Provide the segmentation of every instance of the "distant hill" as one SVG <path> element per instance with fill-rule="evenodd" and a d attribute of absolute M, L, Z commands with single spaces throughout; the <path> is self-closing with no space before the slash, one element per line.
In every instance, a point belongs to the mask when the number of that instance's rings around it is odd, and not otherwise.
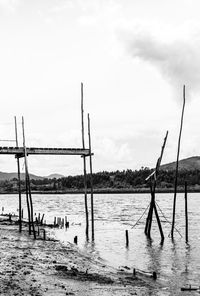
<path fill-rule="evenodd" d="M 38 180 L 42 180 L 46 178 L 51 179 L 56 178 L 56 179 L 64 177 L 63 175 L 54 173 L 44 177 L 43 176 L 39 176 L 32 174 L 28 174 L 30 175 L 30 179 Z M 9 173 L 4 172 L 0 172 L 0 181 L 11 180 L 14 178 L 18 178 L 18 177 L 17 173 L 13 172 Z M 25 179 L 25 173 L 21 173 L 21 178 L 22 180 Z"/>
<path fill-rule="evenodd" d="M 65 176 L 61 174 L 53 173 L 55 174 L 51 174 L 46 177 L 46 178 L 51 179 L 56 178 L 57 179 L 62 178 Z"/>
<path fill-rule="evenodd" d="M 0 180 L 2 181 L 6 180 L 10 180 L 14 178 L 18 178 L 18 177 L 17 173 L 13 173 L 12 171 L 12 173 L 0 172 Z M 40 180 L 44 179 L 44 177 L 33 175 L 35 174 L 30 174 L 30 179 Z M 21 179 L 25 179 L 25 174 L 23 173 L 21 173 Z"/>
<path fill-rule="evenodd" d="M 195 156 L 191 157 L 188 157 L 190 158 L 183 159 L 179 161 L 179 170 L 193 171 L 194 170 L 200 170 L 200 156 Z M 160 169 L 166 171 L 171 171 L 176 169 L 176 162 L 172 162 L 167 164 L 161 165 Z"/>

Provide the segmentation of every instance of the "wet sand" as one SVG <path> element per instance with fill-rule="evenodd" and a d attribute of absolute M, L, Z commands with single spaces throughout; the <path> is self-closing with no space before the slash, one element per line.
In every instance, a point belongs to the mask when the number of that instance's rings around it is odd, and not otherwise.
<path fill-rule="evenodd" d="M 18 231 L 18 225 L 0 222 L 0 250 L 1 254 L 0 267 L 0 287 L 1 295 L 14 295 L 18 296 L 25 295 L 32 295 L 36 296 L 45 295 L 75 295 L 79 296 L 84 295 L 100 296 L 114 295 L 118 296 L 135 295 L 169 295 L 159 283 L 159 280 L 153 280 L 153 278 L 138 275 L 134 276 L 132 270 L 127 267 L 122 267 L 115 269 L 109 266 L 102 261 L 92 258 L 79 250 L 78 246 L 71 244 L 63 245 L 58 241 L 54 241 L 47 237 L 46 242 L 41 238 L 34 240 L 32 234 L 30 237 L 26 227 L 21 234 Z"/>

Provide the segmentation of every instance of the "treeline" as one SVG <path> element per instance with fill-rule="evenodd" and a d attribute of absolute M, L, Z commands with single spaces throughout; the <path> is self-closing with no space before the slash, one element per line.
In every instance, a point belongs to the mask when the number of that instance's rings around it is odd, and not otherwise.
<path fill-rule="evenodd" d="M 105 171 L 96 173 L 93 174 L 93 181 L 94 189 L 98 190 L 104 189 L 108 189 L 112 190 L 117 189 L 143 189 L 148 188 L 148 184 L 145 180 L 152 172 L 153 170 L 146 167 L 139 170 L 128 170 L 109 172 Z M 31 180 L 31 187 L 33 191 L 49 191 L 58 192 L 82 190 L 84 189 L 84 182 L 83 175 L 79 175 L 75 176 L 71 176 L 65 177 L 58 179 L 50 179 L 46 178 L 37 180 Z M 183 188 L 186 180 L 189 186 L 194 187 L 198 190 L 200 190 L 200 170 L 195 170 L 189 171 L 183 170 L 179 172 L 178 179 L 178 184 L 179 188 Z M 157 187 L 163 189 L 169 189 L 174 187 L 174 183 L 175 171 L 164 171 L 160 170 L 157 181 Z M 18 183 L 17 179 L 13 179 L 10 181 L 0 181 L 0 192 L 17 192 L 18 187 Z M 87 174 L 87 187 L 90 188 L 90 178 Z M 24 179 L 21 183 L 22 190 L 25 191 L 25 182 Z"/>

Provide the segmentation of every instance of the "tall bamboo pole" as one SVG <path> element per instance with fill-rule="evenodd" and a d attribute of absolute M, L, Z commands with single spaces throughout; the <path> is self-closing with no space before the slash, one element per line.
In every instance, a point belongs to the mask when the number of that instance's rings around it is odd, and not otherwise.
<path fill-rule="evenodd" d="M 187 182 L 185 182 L 185 235 L 186 243 L 188 243 L 188 213 L 187 198 Z"/>
<path fill-rule="evenodd" d="M 88 211 L 87 194 L 87 182 L 86 165 L 86 158 L 87 157 L 83 156 L 83 160 L 84 178 L 84 194 L 85 206 L 86 224 L 86 236 L 88 240 L 89 235 L 88 231 L 89 231 Z M 83 98 L 83 83 L 81 83 L 81 114 L 82 132 L 82 144 L 84 150 L 85 148 L 84 129 L 84 115 Z"/>
<path fill-rule="evenodd" d="M 90 127 L 90 117 L 88 113 L 88 132 L 89 146 L 89 150 L 90 156 L 89 154 L 90 164 L 90 177 L 91 193 L 91 212 L 92 228 L 92 240 L 94 240 L 94 215 L 93 198 L 93 183 L 92 162 L 91 144 L 91 140 Z"/>
<path fill-rule="evenodd" d="M 33 212 L 32 196 L 31 195 L 30 181 L 28 169 L 27 154 L 26 149 L 25 138 L 24 123 L 24 119 L 22 116 L 22 120 L 23 138 L 24 153 L 25 163 L 25 167 L 26 185 L 26 191 L 27 205 L 28 209 L 29 223 L 29 234 L 31 234 L 31 226 L 32 226 L 34 238 L 36 238 L 34 223 Z"/>
<path fill-rule="evenodd" d="M 178 175 L 179 159 L 180 148 L 181 138 L 183 123 L 184 114 L 185 104 L 185 84 L 183 87 L 183 102 L 181 118 L 180 128 L 178 142 L 177 156 L 176 165 L 175 178 L 174 189 L 174 193 L 173 210 L 172 224 L 171 233 L 171 237 L 173 240 L 174 235 L 175 219 L 176 204 L 177 188 Z"/>
<path fill-rule="evenodd" d="M 18 175 L 18 185 L 19 201 L 19 232 L 23 231 L 22 230 L 22 221 L 21 204 L 21 186 L 20 169 L 20 165 L 19 158 L 16 154 L 17 161 Z M 17 121 L 16 116 L 14 117 L 15 121 L 15 131 L 16 143 L 16 147 L 20 147 L 18 145 L 18 140 L 17 125 Z"/>

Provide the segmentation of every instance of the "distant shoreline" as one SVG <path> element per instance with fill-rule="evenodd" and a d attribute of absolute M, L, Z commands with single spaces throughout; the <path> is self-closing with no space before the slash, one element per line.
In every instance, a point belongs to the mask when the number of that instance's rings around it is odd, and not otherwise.
<path fill-rule="evenodd" d="M 106 188 L 104 189 L 94 189 L 93 192 L 95 194 L 150 194 L 150 190 L 148 188 L 134 189 L 112 189 Z M 84 190 L 69 190 L 61 191 L 57 190 L 59 191 L 32 191 L 32 194 L 50 194 L 48 195 L 56 194 L 60 195 L 67 194 L 84 194 Z M 174 188 L 158 188 L 156 191 L 156 193 L 172 193 L 174 192 Z M 200 189 L 190 188 L 188 188 L 188 193 L 200 193 Z M 18 194 L 18 191 L 13 191 L 15 192 L 0 192 L 0 194 Z M 184 188 L 179 188 L 177 191 L 177 193 L 184 193 Z M 90 194 L 91 193 L 89 189 L 87 193 L 88 194 Z M 23 191 L 22 194 L 25 194 L 25 191 Z"/>

